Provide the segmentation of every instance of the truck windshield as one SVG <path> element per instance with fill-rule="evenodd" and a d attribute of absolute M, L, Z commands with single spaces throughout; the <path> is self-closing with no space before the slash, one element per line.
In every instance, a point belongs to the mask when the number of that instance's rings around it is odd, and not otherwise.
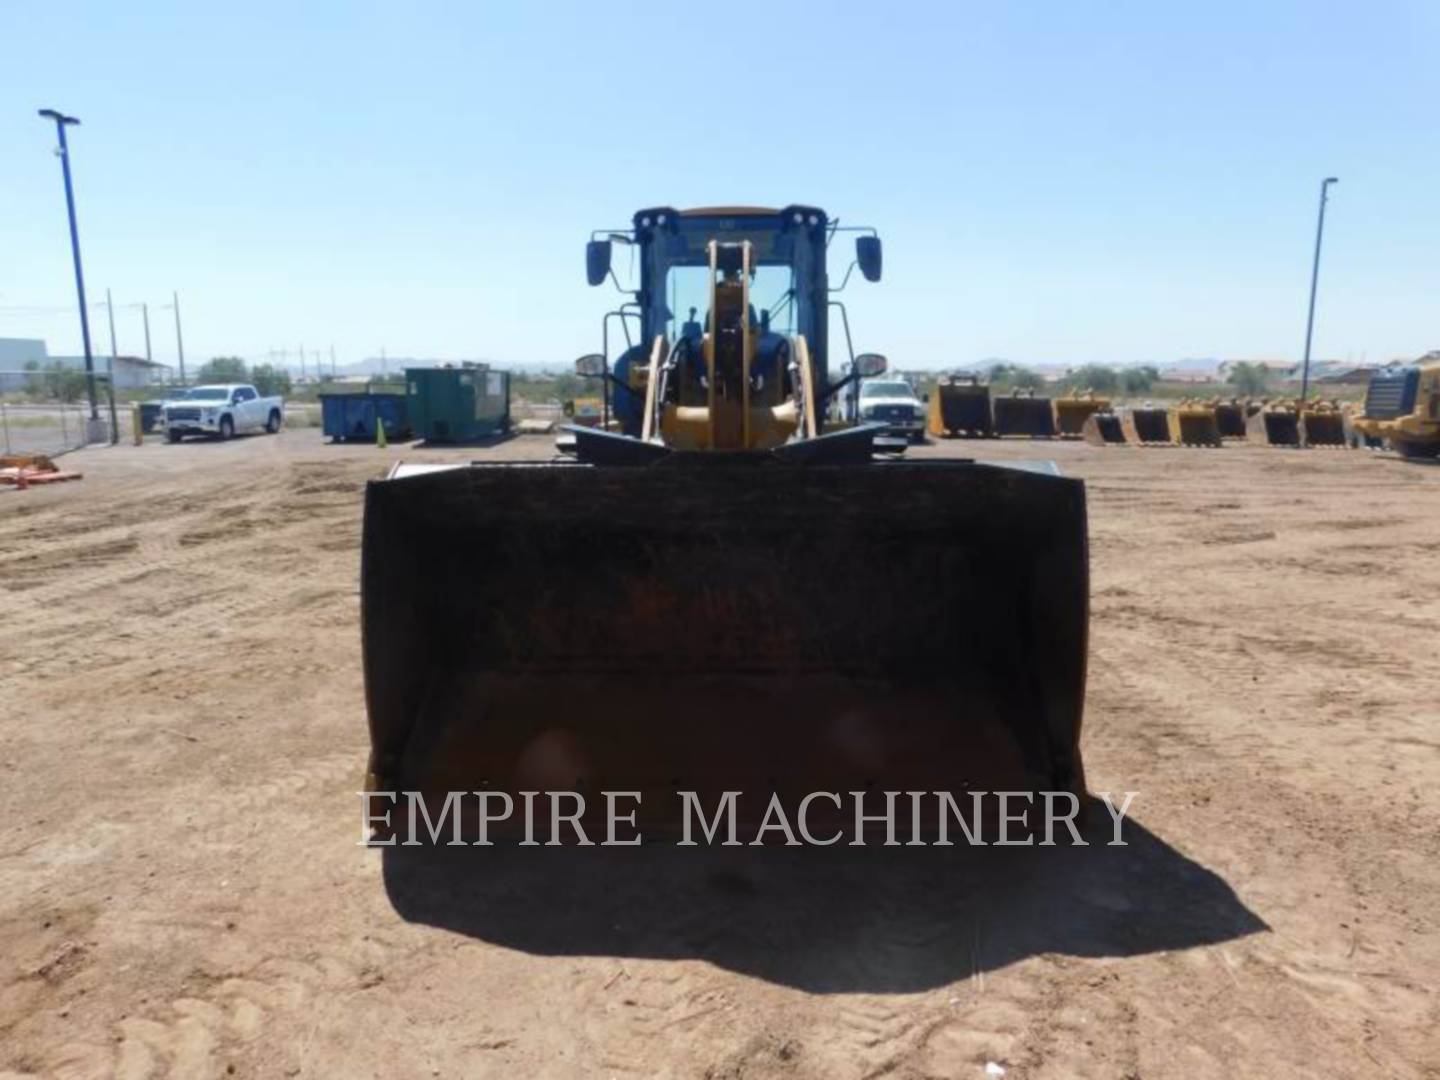
<path fill-rule="evenodd" d="M 908 383 L 897 381 L 889 381 L 885 382 L 868 382 L 864 384 L 861 390 L 862 399 L 881 397 L 914 397 L 914 392 Z"/>
<path fill-rule="evenodd" d="M 186 400 L 226 400 L 230 394 L 225 387 L 197 387 L 187 391 L 181 396 Z"/>

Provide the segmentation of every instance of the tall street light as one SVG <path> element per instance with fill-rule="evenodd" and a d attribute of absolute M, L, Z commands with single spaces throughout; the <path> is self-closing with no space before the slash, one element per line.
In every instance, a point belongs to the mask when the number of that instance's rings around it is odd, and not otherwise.
<path fill-rule="evenodd" d="M 1307 400 L 1311 348 L 1318 276 L 1326 206 L 1328 199 L 1328 189 L 1330 185 L 1338 183 L 1338 178 L 1328 177 L 1323 181 L 1321 186 L 1309 305 L 1304 353 L 1302 368 L 1302 385 L 1301 402 Z"/>
<path fill-rule="evenodd" d="M 94 368 L 82 266 L 66 132 L 67 126 L 80 124 L 78 118 L 67 116 L 53 109 L 42 109 L 37 112 L 43 118 L 53 120 L 56 126 L 59 146 L 57 152 L 61 159 L 67 206 L 73 260 L 78 296 L 87 380 L 87 393 L 90 410 L 91 430 L 87 435 L 94 436 L 99 419 Z"/>

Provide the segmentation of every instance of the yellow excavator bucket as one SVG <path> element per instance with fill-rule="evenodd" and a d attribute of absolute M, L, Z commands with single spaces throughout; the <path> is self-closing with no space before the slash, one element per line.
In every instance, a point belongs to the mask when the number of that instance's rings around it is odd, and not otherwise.
<path fill-rule="evenodd" d="M 1113 411 L 1093 412 L 1085 418 L 1080 434 L 1087 442 L 1093 445 L 1123 444 L 1127 441 L 1121 420 Z"/>
<path fill-rule="evenodd" d="M 1171 436 L 1174 442 L 1182 446 L 1219 447 L 1222 443 L 1214 407 L 1192 402 L 1183 402 L 1171 410 L 1170 419 Z"/>
<path fill-rule="evenodd" d="M 1304 446 L 1335 447 L 1345 448 L 1347 444 L 1343 411 L 1338 402 L 1322 402 L 1317 401 L 1307 403 L 1300 412 L 1300 433 Z"/>
<path fill-rule="evenodd" d="M 1056 398 L 1054 402 L 1055 423 L 1059 436 L 1067 438 L 1078 438 L 1082 436 L 1085 422 L 1091 415 L 1110 411 L 1111 403 L 1108 398 L 1098 397 L 1090 390 Z"/>
<path fill-rule="evenodd" d="M 1247 419 L 1247 437 L 1252 442 L 1268 446 L 1297 447 L 1302 445 L 1298 413 L 1291 403 L 1284 402 L 1266 402 Z"/>
<path fill-rule="evenodd" d="M 972 437 L 990 437 L 994 435 L 989 386 L 981 383 L 977 377 L 947 376 L 940 379 L 931 394 L 927 414 L 927 430 L 932 437 L 941 438 L 961 436 Z"/>
<path fill-rule="evenodd" d="M 1215 412 L 1216 424 L 1220 437 L 1242 439 L 1246 437 L 1246 418 L 1244 406 L 1237 400 L 1217 400 L 1211 402 Z"/>
<path fill-rule="evenodd" d="M 741 791 L 740 818 L 759 818 L 773 792 L 791 809 L 809 792 L 947 791 L 966 806 L 968 790 L 1084 791 L 1079 739 L 1085 679 L 1088 583 L 1084 484 L 1054 475 L 949 460 L 813 466 L 766 454 L 670 453 L 649 465 L 514 464 L 465 466 L 371 482 L 366 490 L 362 566 L 363 656 L 371 745 L 367 790 L 426 792 L 581 792 L 602 813 L 602 791 L 641 793 L 637 824 L 675 825 L 679 791 L 693 791 L 708 808 L 727 791 Z"/>
<path fill-rule="evenodd" d="M 994 397 L 992 404 L 995 433 L 1000 436 L 1021 435 L 1037 438 L 1051 438 L 1056 434 L 1051 398 L 1037 397 L 1032 392 L 1016 391 L 1011 394 Z"/>
<path fill-rule="evenodd" d="M 1144 445 L 1172 445 L 1169 412 L 1166 408 L 1146 405 L 1130 409 L 1127 416 L 1130 441 Z"/>

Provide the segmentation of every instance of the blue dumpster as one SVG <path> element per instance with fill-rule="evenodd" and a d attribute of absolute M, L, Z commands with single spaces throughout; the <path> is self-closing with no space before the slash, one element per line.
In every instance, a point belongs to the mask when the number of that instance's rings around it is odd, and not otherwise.
<path fill-rule="evenodd" d="M 371 442 L 376 440 L 377 418 L 383 423 L 387 439 L 403 439 L 410 435 L 405 393 L 357 393 L 353 394 L 320 394 L 323 433 L 334 441 L 341 442 L 349 440 Z"/>

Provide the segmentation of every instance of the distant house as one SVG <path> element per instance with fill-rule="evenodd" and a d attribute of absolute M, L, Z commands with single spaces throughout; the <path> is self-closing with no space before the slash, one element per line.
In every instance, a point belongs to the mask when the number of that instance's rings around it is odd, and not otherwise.
<path fill-rule="evenodd" d="M 95 374 L 103 376 L 113 367 L 116 389 L 135 389 L 159 385 L 167 381 L 166 374 L 169 370 L 169 365 L 147 360 L 141 357 L 98 355 L 92 356 Z M 85 366 L 84 356 L 53 356 L 41 365 L 59 363 L 65 367 L 83 371 Z"/>
<path fill-rule="evenodd" d="M 1220 362 L 1217 368 L 1217 375 L 1222 381 L 1227 378 L 1236 365 L 1245 364 L 1263 369 L 1270 375 L 1287 378 L 1298 374 L 1299 366 L 1294 360 L 1264 359 L 1245 359 L 1228 359 Z M 1312 360 L 1312 373 L 1320 362 Z"/>
<path fill-rule="evenodd" d="M 1339 366 L 1316 375 L 1312 366 L 1312 377 L 1315 382 L 1332 385 L 1368 385 L 1374 373 L 1380 368 L 1376 365 Z"/>
<path fill-rule="evenodd" d="M 49 360 L 46 344 L 43 339 L 0 338 L 0 392 L 23 389 L 25 382 L 24 372 L 31 363 L 42 368 Z"/>

